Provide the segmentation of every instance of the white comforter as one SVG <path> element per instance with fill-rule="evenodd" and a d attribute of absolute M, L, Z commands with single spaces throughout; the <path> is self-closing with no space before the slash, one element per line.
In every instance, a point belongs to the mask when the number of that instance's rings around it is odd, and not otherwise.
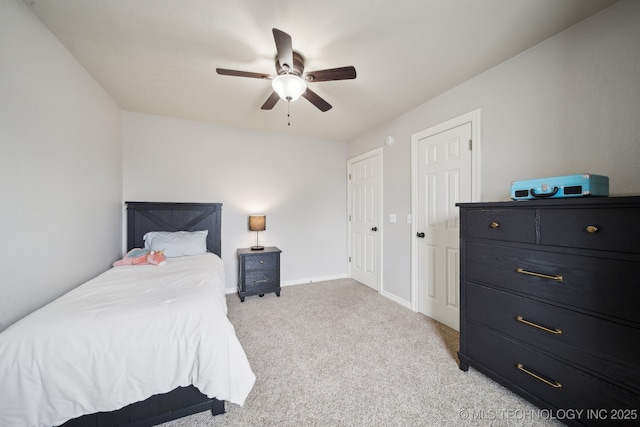
<path fill-rule="evenodd" d="M 0 426 L 53 426 L 87 413 L 115 410 L 159 393 L 165 393 L 179 386 L 195 385 L 205 395 L 242 405 L 256 380 L 227 315 L 224 291 L 224 268 L 219 256 L 207 255 L 169 259 L 165 266 L 125 266 L 113 268 L 73 290 L 16 323 L 0 334 Z"/>

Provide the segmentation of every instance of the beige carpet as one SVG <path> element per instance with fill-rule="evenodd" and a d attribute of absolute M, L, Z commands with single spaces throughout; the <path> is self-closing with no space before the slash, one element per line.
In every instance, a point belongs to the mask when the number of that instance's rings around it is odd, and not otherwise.
<path fill-rule="evenodd" d="M 165 427 L 204 426 L 517 426 L 559 426 L 558 421 L 549 420 L 547 414 L 474 370 L 460 371 L 457 364 L 458 336 L 457 332 L 420 314 L 412 312 L 355 281 L 346 279 L 284 287 L 279 298 L 272 293 L 262 297 L 248 297 L 241 304 L 237 295 L 227 295 L 229 316 L 257 377 L 256 383 L 243 407 L 227 403 L 226 414 L 214 417 L 206 412 L 164 424 Z"/>

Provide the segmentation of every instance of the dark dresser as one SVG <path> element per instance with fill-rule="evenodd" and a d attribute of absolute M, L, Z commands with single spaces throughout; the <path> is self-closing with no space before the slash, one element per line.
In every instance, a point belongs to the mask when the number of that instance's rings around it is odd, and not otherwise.
<path fill-rule="evenodd" d="M 238 249 L 237 253 L 239 258 L 238 293 L 242 303 L 246 296 L 257 295 L 262 296 L 267 293 L 274 292 L 279 298 L 281 289 L 280 284 L 280 258 L 281 250 L 276 247 L 265 247 L 264 250 L 252 250 L 249 248 Z"/>
<path fill-rule="evenodd" d="M 580 425 L 640 425 L 640 197 L 603 197 L 460 204 L 461 293 L 460 352 L 460 368 L 465 371 L 471 366 L 542 408 L 550 409 L 564 423 Z"/>

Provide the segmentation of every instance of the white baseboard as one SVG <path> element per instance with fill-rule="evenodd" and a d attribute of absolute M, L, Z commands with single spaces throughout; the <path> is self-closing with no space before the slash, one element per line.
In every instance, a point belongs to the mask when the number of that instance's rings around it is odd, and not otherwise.
<path fill-rule="evenodd" d="M 317 282 L 342 279 L 348 278 L 348 274 L 338 274 L 340 275 L 322 276 L 307 278 L 298 279 L 287 281 L 281 282 L 281 287 Z M 232 288 L 226 288 L 225 294 L 230 294 L 237 293 L 237 287 Z"/>
<path fill-rule="evenodd" d="M 381 295 L 413 311 L 411 305 L 410 301 L 407 301 L 396 296 L 383 290 L 380 292 L 380 296 Z"/>
<path fill-rule="evenodd" d="M 322 276 L 299 279 L 288 281 L 282 282 L 280 286 L 284 286 L 297 285 L 307 283 L 335 280 L 348 278 L 348 274 L 338 274 L 340 275 Z"/>

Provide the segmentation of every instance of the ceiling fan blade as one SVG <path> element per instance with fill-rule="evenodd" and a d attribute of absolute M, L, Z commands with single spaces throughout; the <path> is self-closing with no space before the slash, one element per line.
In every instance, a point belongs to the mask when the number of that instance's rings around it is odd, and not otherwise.
<path fill-rule="evenodd" d="M 276 104 L 280 98 L 278 94 L 274 91 L 262 106 L 261 109 L 264 110 L 271 110 Z"/>
<path fill-rule="evenodd" d="M 317 82 L 337 80 L 356 79 L 356 69 L 352 66 L 342 67 L 322 70 L 305 73 L 304 78 L 309 82 Z"/>
<path fill-rule="evenodd" d="M 302 96 L 323 112 L 330 110 L 333 107 L 322 98 L 314 92 L 308 88 Z"/>
<path fill-rule="evenodd" d="M 286 33 L 273 27 L 273 33 L 277 51 L 278 60 L 281 66 L 286 67 L 290 70 L 294 70 L 293 55 L 292 40 L 290 36 Z"/>
<path fill-rule="evenodd" d="M 218 68 L 216 68 L 216 72 L 221 75 L 244 77 L 264 79 L 268 79 L 269 80 L 273 78 L 273 76 L 267 74 L 250 72 L 233 70 Z"/>

